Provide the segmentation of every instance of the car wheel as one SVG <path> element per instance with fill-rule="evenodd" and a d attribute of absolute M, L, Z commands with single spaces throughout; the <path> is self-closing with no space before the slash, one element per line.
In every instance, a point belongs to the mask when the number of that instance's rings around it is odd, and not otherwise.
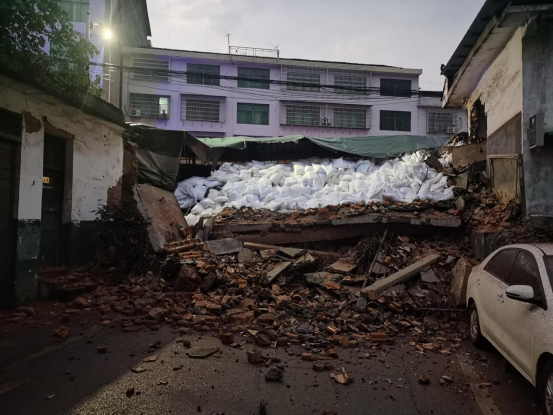
<path fill-rule="evenodd" d="M 479 315 L 475 303 L 472 303 L 469 309 L 469 333 L 470 339 L 473 345 L 479 348 L 485 346 L 485 340 L 482 335 L 480 328 Z"/>
<path fill-rule="evenodd" d="M 553 415 L 553 361 L 549 361 L 540 371 L 540 378 L 538 381 L 538 393 L 541 409 L 543 415 Z"/>

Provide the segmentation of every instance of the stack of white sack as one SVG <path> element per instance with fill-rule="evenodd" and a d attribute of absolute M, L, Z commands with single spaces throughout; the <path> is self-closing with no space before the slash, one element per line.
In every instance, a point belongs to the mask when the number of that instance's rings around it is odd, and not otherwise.
<path fill-rule="evenodd" d="M 181 208 L 188 208 L 193 206 L 186 218 L 188 225 L 195 225 L 201 217 L 206 218 L 216 215 L 227 207 L 240 208 L 244 207 L 268 209 L 274 211 L 286 211 L 362 202 L 380 201 L 384 198 L 410 203 L 417 199 L 423 199 L 440 201 L 453 199 L 453 188 L 447 186 L 447 177 L 426 165 L 424 161 L 427 155 L 426 151 L 420 151 L 378 164 L 368 160 L 321 159 L 315 158 L 284 164 L 266 163 L 254 161 L 243 164 L 225 163 L 207 179 L 195 177 L 179 183 L 175 192 Z"/>

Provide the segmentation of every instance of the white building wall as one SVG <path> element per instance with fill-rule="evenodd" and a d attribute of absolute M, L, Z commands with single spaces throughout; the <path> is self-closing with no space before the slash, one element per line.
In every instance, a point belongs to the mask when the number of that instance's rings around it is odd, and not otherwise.
<path fill-rule="evenodd" d="M 418 118 L 418 135 L 423 135 L 450 136 L 456 133 L 468 131 L 467 118 L 467 111 L 461 108 L 442 108 L 442 103 L 440 98 L 436 97 L 419 97 L 419 106 L 417 118 Z M 428 127 L 428 114 L 433 112 L 444 113 L 452 113 L 454 132 L 452 133 L 438 134 L 430 133 Z"/>
<path fill-rule="evenodd" d="M 19 191 L 19 204 L 18 219 L 22 220 L 41 219 L 43 166 L 45 125 L 44 118 L 55 128 L 74 136 L 73 140 L 67 144 L 73 147 L 73 163 L 69 171 L 72 175 L 70 220 L 75 223 L 96 219 L 96 210 L 107 203 L 108 190 L 117 185 L 123 173 L 123 149 L 122 128 L 87 115 L 74 108 L 64 105 L 59 101 L 50 97 L 45 101 L 10 88 L 11 81 L 6 78 L 0 78 L 0 107 L 19 113 L 26 112 L 40 122 L 40 130 L 30 133 L 24 129 L 21 146 L 21 167 Z"/>
<path fill-rule="evenodd" d="M 420 128 L 420 119 L 418 113 L 418 96 L 406 97 L 389 97 L 381 96 L 376 93 L 365 98 L 334 94 L 330 91 L 313 92 L 301 91 L 286 91 L 281 85 L 271 84 L 269 89 L 237 88 L 237 81 L 221 79 L 219 87 L 200 85 L 188 85 L 183 77 L 173 78 L 167 83 L 144 81 L 132 79 L 127 71 L 124 76 L 123 97 L 123 110 L 127 116 L 128 121 L 150 124 L 159 128 L 210 133 L 228 136 L 244 135 L 253 136 L 277 136 L 298 134 L 313 135 L 322 137 L 380 135 L 419 134 Z M 335 104 L 363 105 L 370 109 L 369 130 L 280 125 L 280 114 L 283 101 L 293 101 L 321 103 L 328 102 Z M 195 122 L 181 120 L 181 94 L 211 95 L 225 97 L 225 123 Z M 187 62 L 206 64 L 219 65 L 221 76 L 238 76 L 238 67 L 269 68 L 271 80 L 279 80 L 283 77 L 281 67 L 265 65 L 254 62 L 242 62 L 172 57 L 148 55 L 149 58 L 170 59 L 170 69 L 174 71 L 187 71 Z M 169 119 L 129 117 L 129 93 L 169 96 L 170 100 Z M 251 103 L 268 104 L 270 108 L 269 125 L 250 125 L 237 123 L 237 103 Z M 380 125 L 380 110 L 403 111 L 411 111 L 411 132 L 381 130 Z M 367 72 L 367 87 L 380 88 L 380 78 L 405 79 L 411 80 L 411 90 L 418 90 L 419 85 L 418 76 L 413 74 Z M 130 56 L 126 54 L 123 65 L 131 66 Z M 323 82 L 325 68 L 317 68 L 320 72 Z"/>
<path fill-rule="evenodd" d="M 522 44 L 523 28 L 519 28 L 506 46 L 490 66 L 484 74 L 476 87 L 473 91 L 467 103 L 467 107 L 469 111 L 473 103 L 479 99 L 484 104 L 487 118 L 487 135 L 490 136 L 504 124 L 522 111 Z"/>

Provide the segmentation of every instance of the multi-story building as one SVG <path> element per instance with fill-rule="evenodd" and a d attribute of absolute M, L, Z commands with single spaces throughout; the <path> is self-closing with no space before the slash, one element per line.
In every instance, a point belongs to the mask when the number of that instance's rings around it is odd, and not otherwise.
<path fill-rule="evenodd" d="M 120 107 L 120 81 L 121 71 L 116 67 L 110 67 L 102 64 L 121 65 L 121 48 L 125 46 L 144 47 L 151 46 L 150 40 L 151 32 L 146 0 L 59 0 L 61 7 L 68 13 L 76 31 L 89 38 L 90 42 L 95 45 L 99 53 L 92 57 L 89 72 L 92 81 L 98 80 L 103 90 L 103 98 L 116 106 Z M 44 49 L 46 53 L 56 53 L 56 50 L 47 39 Z"/>
<path fill-rule="evenodd" d="M 466 113 L 460 109 L 453 108 L 443 109 L 440 101 L 441 93 L 419 91 L 419 80 L 422 70 L 388 66 L 280 58 L 277 51 L 230 47 L 228 54 L 149 48 L 128 47 L 123 49 L 124 65 L 122 107 L 128 121 L 147 124 L 165 129 L 184 130 L 201 137 L 244 136 L 268 137 L 299 134 L 323 137 L 409 134 L 414 135 L 447 135 L 466 130 Z"/>

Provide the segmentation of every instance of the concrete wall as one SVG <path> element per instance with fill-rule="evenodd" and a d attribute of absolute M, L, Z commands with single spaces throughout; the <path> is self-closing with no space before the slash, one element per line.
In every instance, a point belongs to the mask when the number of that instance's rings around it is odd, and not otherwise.
<path fill-rule="evenodd" d="M 522 113 L 523 153 L 526 214 L 531 217 L 540 218 L 553 218 L 553 186 L 551 185 L 553 176 L 553 76 L 551 68 L 553 68 L 553 21 L 544 19 L 538 25 L 534 22 L 530 24 L 522 42 L 523 66 L 523 109 Z M 529 148 L 527 131 L 529 117 L 539 112 L 545 113 L 545 132 L 550 134 L 545 137 L 545 146 L 533 149 Z"/>
<path fill-rule="evenodd" d="M 418 106 L 419 102 L 418 96 L 408 97 L 382 97 L 377 94 L 352 100 L 352 95 L 341 96 L 330 91 L 313 92 L 301 91 L 286 91 L 283 86 L 271 84 L 269 90 L 245 88 L 237 88 L 237 81 L 221 79 L 219 87 L 199 85 L 188 85 L 183 77 L 173 77 L 170 82 L 164 83 L 134 80 L 126 71 L 124 75 L 123 92 L 123 111 L 128 115 L 129 108 L 128 103 L 130 93 L 170 96 L 170 111 L 168 119 L 136 118 L 127 117 L 128 121 L 140 122 L 167 129 L 184 130 L 201 133 L 213 133 L 219 135 L 279 136 L 297 134 L 313 135 L 322 137 L 379 135 L 418 134 L 421 130 Z M 295 126 L 280 125 L 281 101 L 296 101 L 322 103 L 363 105 L 371 108 L 368 129 L 353 129 Z M 195 122 L 181 120 L 181 94 L 211 95 L 225 97 L 225 123 Z M 220 75 L 238 76 L 238 67 L 270 68 L 270 79 L 275 80 L 285 79 L 281 66 L 264 64 L 253 62 L 236 62 L 228 60 L 216 60 L 154 56 L 148 58 L 156 58 L 170 59 L 170 69 L 176 71 L 187 71 L 187 63 L 213 64 L 221 66 Z M 269 104 L 270 108 L 269 125 L 246 125 L 237 123 L 237 103 L 254 103 Z M 411 111 L 411 132 L 386 131 L 380 129 L 380 110 Z M 388 73 L 384 74 L 374 72 L 366 74 L 368 87 L 380 87 L 380 77 L 399 79 L 408 79 L 412 81 L 412 89 L 417 90 L 419 86 L 418 75 Z M 322 72 L 321 80 L 332 85 L 332 72 L 325 73 L 326 68 L 317 68 Z M 131 61 L 130 55 L 125 55 L 124 65 L 130 65 Z"/>
<path fill-rule="evenodd" d="M 522 110 L 522 38 L 523 30 L 521 27 L 515 34 L 500 54 L 493 62 L 484 74 L 473 91 L 467 103 L 467 107 L 469 111 L 473 103 L 479 99 L 485 107 L 487 119 L 487 135 L 489 136 L 493 134 L 507 122 L 517 115 Z"/>
<path fill-rule="evenodd" d="M 109 190 L 119 186 L 123 170 L 123 141 L 121 135 L 123 128 L 88 115 L 49 96 L 7 78 L 0 77 L 0 107 L 25 115 L 21 146 L 17 216 L 18 227 L 16 273 L 16 298 L 19 303 L 36 294 L 36 270 L 41 263 L 40 250 L 44 137 L 45 133 L 54 134 L 66 139 L 66 152 L 72 156 L 66 158 L 66 172 L 64 216 L 68 264 L 77 264 L 94 252 L 90 248 L 92 226 L 98 207 L 107 204 Z"/>

